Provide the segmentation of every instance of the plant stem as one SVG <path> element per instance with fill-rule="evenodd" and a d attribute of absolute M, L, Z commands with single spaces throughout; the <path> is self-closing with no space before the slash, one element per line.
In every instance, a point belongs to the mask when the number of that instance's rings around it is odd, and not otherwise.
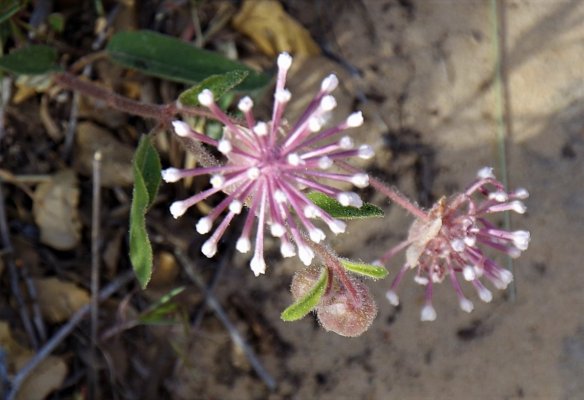
<path fill-rule="evenodd" d="M 129 114 L 135 115 L 150 119 L 155 119 L 167 125 L 177 113 L 182 113 L 192 116 L 197 116 L 214 119 L 213 115 L 209 112 L 193 107 L 185 107 L 180 105 L 175 102 L 161 105 L 143 103 L 120 95 L 89 81 L 81 79 L 74 75 L 69 73 L 60 73 L 53 76 L 54 82 L 63 87 L 79 93 L 82 95 L 103 101 L 107 106 Z"/>
<path fill-rule="evenodd" d="M 425 221 L 429 220 L 429 217 L 427 213 L 394 188 L 387 186 L 379 180 L 370 176 L 369 179 L 370 185 L 387 197 L 396 204 L 404 209 L 415 217 Z M 336 163 L 344 170 L 355 173 L 362 172 L 361 170 L 343 161 L 337 161 Z"/>
<path fill-rule="evenodd" d="M 356 307 L 358 307 L 362 305 L 358 292 L 338 258 L 334 253 L 325 246 L 311 241 L 312 240 L 307 240 L 308 245 L 313 249 L 332 274 L 337 277 L 352 297 L 353 302 Z"/>

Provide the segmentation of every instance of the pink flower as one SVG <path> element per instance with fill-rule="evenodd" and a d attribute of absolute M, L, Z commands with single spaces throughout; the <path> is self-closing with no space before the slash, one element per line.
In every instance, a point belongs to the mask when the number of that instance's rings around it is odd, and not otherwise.
<path fill-rule="evenodd" d="M 322 129 L 329 113 L 336 105 L 335 98 L 329 94 L 338 86 L 338 78 L 333 74 L 323 80 L 319 91 L 296 123 L 289 126 L 282 116 L 292 94 L 285 87 L 286 76 L 292 61 L 291 55 L 284 53 L 277 58 L 278 71 L 271 122 L 256 121 L 252 113 L 253 101 L 248 97 L 243 97 L 237 106 L 245 118 L 245 126 L 240 125 L 225 114 L 216 104 L 211 91 L 203 89 L 198 98 L 224 126 L 224 136 L 218 141 L 195 131 L 182 121 L 174 121 L 173 126 L 177 135 L 194 139 L 214 147 L 227 158 L 225 165 L 185 170 L 170 168 L 161 172 L 165 182 L 174 182 L 182 178 L 210 174 L 211 188 L 171 205 L 170 210 L 175 218 L 181 216 L 188 208 L 220 191 L 228 195 L 209 214 L 198 221 L 195 229 L 202 234 L 210 232 L 223 212 L 227 212 L 203 246 L 201 251 L 208 257 L 214 257 L 218 242 L 235 216 L 241 212 L 245 204 L 249 209 L 242 233 L 235 246 L 243 254 L 252 248 L 251 238 L 254 222 L 257 216 L 253 256 L 249 265 L 256 276 L 265 272 L 266 264 L 264 258 L 264 230 L 267 225 L 272 235 L 281 241 L 281 254 L 287 258 L 297 254 L 305 265 L 310 265 L 315 254 L 305 241 L 306 235 L 315 243 L 325 239 L 325 233 L 310 220 L 319 217 L 334 234 L 345 232 L 346 225 L 312 203 L 304 193 L 304 189 L 321 192 L 335 198 L 345 206 L 361 207 L 362 201 L 356 193 L 342 191 L 319 181 L 349 182 L 361 189 L 369 184 L 369 176 L 363 173 L 345 174 L 328 171 L 336 160 L 355 156 L 366 159 L 374 156 L 371 147 L 365 144 L 355 149 L 352 139 L 347 136 L 339 137 L 344 130 L 362 125 L 363 120 L 361 112 L 352 113 L 346 120 L 331 128 Z"/>
<path fill-rule="evenodd" d="M 492 168 L 484 168 L 479 171 L 477 179 L 465 192 L 448 199 L 443 198 L 429 211 L 427 220 L 417 219 L 410 228 L 408 239 L 387 252 L 379 261 L 386 262 L 398 252 L 406 248 L 406 262 L 395 278 L 387 295 L 389 302 L 396 306 L 400 302 L 395 290 L 408 269 L 416 269 L 415 281 L 426 287 L 426 300 L 420 316 L 423 321 L 435 320 L 436 312 L 432 305 L 432 292 L 434 283 L 440 283 L 448 276 L 458 297 L 460 306 L 465 312 L 471 312 L 474 304 L 464 296 L 459 280 L 459 276 L 472 284 L 481 300 L 489 303 L 492 299 L 492 294 L 482 282 L 481 278 L 486 278 L 498 289 L 505 289 L 513 279 L 512 274 L 485 255 L 482 248 L 496 249 L 516 259 L 527 248 L 530 240 L 529 232 L 520 230 L 511 232 L 499 228 L 486 219 L 487 215 L 499 212 L 512 211 L 522 214 L 527 210 L 522 200 L 528 198 L 528 193 L 524 188 L 507 193 L 503 184 L 495 179 Z"/>

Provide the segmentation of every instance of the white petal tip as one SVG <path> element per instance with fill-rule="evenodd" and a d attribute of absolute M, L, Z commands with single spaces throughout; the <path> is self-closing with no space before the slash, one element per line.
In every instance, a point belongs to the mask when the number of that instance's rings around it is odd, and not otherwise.
<path fill-rule="evenodd" d="M 461 298 L 463 299 L 460 299 L 459 305 L 462 310 L 468 313 L 470 313 L 473 311 L 474 307 L 473 303 L 469 300 L 465 298 Z"/>
<path fill-rule="evenodd" d="M 527 208 L 523 202 L 519 201 L 515 201 L 511 202 L 511 209 L 514 211 L 519 214 L 524 214 L 527 210 Z"/>
<path fill-rule="evenodd" d="M 364 120 L 361 110 L 357 112 L 353 113 L 347 118 L 346 123 L 348 127 L 352 128 L 361 126 L 363 124 Z"/>
<path fill-rule="evenodd" d="M 363 202 L 357 194 L 352 192 L 342 192 L 337 195 L 337 199 L 341 205 L 346 206 L 350 206 L 358 208 L 362 207 L 363 203 Z"/>
<path fill-rule="evenodd" d="M 285 233 L 285 228 L 282 224 L 278 223 L 274 223 L 270 225 L 270 231 L 273 237 L 282 237 Z"/>
<path fill-rule="evenodd" d="M 222 188 L 225 182 L 225 177 L 222 175 L 214 175 L 210 178 L 210 182 L 212 186 L 212 187 L 218 189 L 218 188 Z"/>
<path fill-rule="evenodd" d="M 250 250 L 251 246 L 251 243 L 249 239 L 244 237 L 240 237 L 236 243 L 236 249 L 241 253 L 246 253 Z"/>
<path fill-rule="evenodd" d="M 304 265 L 309 266 L 312 262 L 314 255 L 313 251 L 308 247 L 304 245 L 300 245 L 298 250 L 299 252 L 298 254 L 300 259 L 303 263 Z"/>
<path fill-rule="evenodd" d="M 483 287 L 483 288 L 480 289 L 478 294 L 480 299 L 484 302 L 489 303 L 492 301 L 493 297 L 491 292 L 487 289 Z"/>
<path fill-rule="evenodd" d="M 368 186 L 369 184 L 369 177 L 367 174 L 359 173 L 351 177 L 351 181 L 356 187 L 360 188 L 364 188 Z"/>
<path fill-rule="evenodd" d="M 336 99 L 331 95 L 327 95 L 322 98 L 322 99 L 320 103 L 320 106 L 323 111 L 327 112 L 333 110 L 337 105 Z"/>
<path fill-rule="evenodd" d="M 472 281 L 477 278 L 476 277 L 475 271 L 473 267 L 474 266 L 468 265 L 463 268 L 463 276 L 466 281 Z"/>
<path fill-rule="evenodd" d="M 278 68 L 281 70 L 288 70 L 290 67 L 292 63 L 292 58 L 289 53 L 284 52 L 278 55 L 277 62 Z"/>
<path fill-rule="evenodd" d="M 266 136 L 268 133 L 268 125 L 264 122 L 259 122 L 254 126 L 253 131 L 259 136 Z"/>
<path fill-rule="evenodd" d="M 248 112 L 252 109 L 253 105 L 253 101 L 249 96 L 245 96 L 239 101 L 238 105 L 238 109 L 243 112 Z"/>
<path fill-rule="evenodd" d="M 483 167 L 478 171 L 477 176 L 480 179 L 494 179 L 495 177 L 494 173 L 493 172 L 493 168 L 491 167 Z"/>
<path fill-rule="evenodd" d="M 522 188 L 518 188 L 513 193 L 516 198 L 523 200 L 528 198 L 529 197 L 529 193 L 526 189 Z"/>
<path fill-rule="evenodd" d="M 352 149 L 354 146 L 354 141 L 348 136 L 343 136 L 339 141 L 339 145 L 342 149 L 347 150 Z"/>
<path fill-rule="evenodd" d="M 252 258 L 250 265 L 251 269 L 256 277 L 260 275 L 261 274 L 265 274 L 266 268 L 266 264 L 263 258 L 257 255 Z"/>
<path fill-rule="evenodd" d="M 229 154 L 232 150 L 233 149 L 232 145 L 230 141 L 226 139 L 223 139 L 219 141 L 217 147 L 218 151 L 225 155 Z"/>
<path fill-rule="evenodd" d="M 170 183 L 176 182 L 182 178 L 181 174 L 181 170 L 180 170 L 176 168 L 167 168 L 169 169 L 162 170 L 161 173 L 162 178 L 165 182 Z"/>
<path fill-rule="evenodd" d="M 217 246 L 216 242 L 212 240 L 207 240 L 203 245 L 201 249 L 201 251 L 206 257 L 211 258 L 216 254 L 217 250 Z"/>
<path fill-rule="evenodd" d="M 170 207 L 170 212 L 175 219 L 183 215 L 186 211 L 188 207 L 185 206 L 184 202 L 180 201 L 179 201 L 172 203 Z"/>
<path fill-rule="evenodd" d="M 316 206 L 312 205 L 308 204 L 310 205 L 305 206 L 303 210 L 304 216 L 311 219 L 315 218 L 320 216 L 320 212 L 318 208 Z"/>
<path fill-rule="evenodd" d="M 304 162 L 297 153 L 291 153 L 287 155 L 287 163 L 293 166 L 298 166 L 304 163 Z"/>
<path fill-rule="evenodd" d="M 177 135 L 181 137 L 185 137 L 189 135 L 191 130 L 189 126 L 185 122 L 176 120 L 172 122 L 172 123 L 174 130 L 174 131 Z"/>
<path fill-rule="evenodd" d="M 465 250 L 466 246 L 464 240 L 460 239 L 453 239 L 450 243 L 453 250 L 457 252 L 462 252 Z"/>
<path fill-rule="evenodd" d="M 276 91 L 274 95 L 275 101 L 281 103 L 286 103 L 290 100 L 291 96 L 291 92 L 289 90 L 285 89 L 280 89 Z"/>
<path fill-rule="evenodd" d="M 197 222 L 196 227 L 196 231 L 200 234 L 205 234 L 209 232 L 211 230 L 213 222 L 211 218 L 207 217 L 203 217 Z"/>
<path fill-rule="evenodd" d="M 374 157 L 374 152 L 372 147 L 368 145 L 364 144 L 359 147 L 358 154 L 359 158 L 367 160 L 368 159 L 370 159 Z"/>
<path fill-rule="evenodd" d="M 247 170 L 247 177 L 252 180 L 253 180 L 257 179 L 260 175 L 260 171 L 259 168 L 255 167 L 252 167 Z"/>
<path fill-rule="evenodd" d="M 317 228 L 316 228 L 309 230 L 309 235 L 311 240 L 316 243 L 319 243 L 326 238 L 326 236 L 323 231 Z"/>
<path fill-rule="evenodd" d="M 294 247 L 291 242 L 283 242 L 280 248 L 281 253 L 284 258 L 287 258 L 295 256 L 296 254 Z"/>
<path fill-rule="evenodd" d="M 437 317 L 436 311 L 435 310 L 432 305 L 428 304 L 427 304 L 422 308 L 421 313 L 421 321 L 435 321 Z"/>
<path fill-rule="evenodd" d="M 200 104 L 207 107 L 211 106 L 214 102 L 214 97 L 212 92 L 208 89 L 204 89 L 198 96 L 198 100 Z"/>
<path fill-rule="evenodd" d="M 321 84 L 321 91 L 326 93 L 330 93 L 336 89 L 338 87 L 339 81 L 336 75 L 332 74 L 323 79 L 323 80 Z"/>
<path fill-rule="evenodd" d="M 322 156 L 318 161 L 318 167 L 321 169 L 325 170 L 329 168 L 333 165 L 333 162 L 331 158 L 327 156 Z"/>
<path fill-rule="evenodd" d="M 347 224 L 342 221 L 338 220 L 334 220 L 329 224 L 329 228 L 334 234 L 338 234 L 343 233 L 346 231 Z"/>
<path fill-rule="evenodd" d="M 230 203 L 229 208 L 230 211 L 235 214 L 240 214 L 242 210 L 243 206 L 243 203 L 240 201 L 236 199 Z"/>
<path fill-rule="evenodd" d="M 392 290 L 388 290 L 386 293 L 386 297 L 390 304 L 391 304 L 394 306 L 398 306 L 399 304 L 399 297 L 396 292 L 395 292 Z"/>

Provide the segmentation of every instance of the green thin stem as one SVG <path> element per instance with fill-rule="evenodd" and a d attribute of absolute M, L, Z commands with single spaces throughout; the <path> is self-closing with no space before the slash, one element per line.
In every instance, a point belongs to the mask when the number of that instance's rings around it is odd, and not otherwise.
<path fill-rule="evenodd" d="M 505 39 L 506 35 L 505 24 L 505 15 L 504 4 L 499 0 L 491 0 L 491 6 L 493 33 L 494 38 L 493 43 L 493 49 L 495 64 L 495 70 L 494 79 L 496 103 L 497 137 L 497 145 L 501 180 L 505 187 L 509 188 L 509 177 L 507 165 L 508 152 L 507 151 L 507 141 L 510 136 L 512 131 L 510 101 L 508 79 L 506 72 L 506 64 Z M 511 301 L 515 301 L 516 297 L 516 280 L 514 279 L 509 287 L 508 291 Z M 511 232 L 511 223 L 510 212 L 505 212 L 503 216 L 505 229 Z M 514 273 L 514 267 L 512 257 L 507 257 L 507 267 L 511 273 Z"/>

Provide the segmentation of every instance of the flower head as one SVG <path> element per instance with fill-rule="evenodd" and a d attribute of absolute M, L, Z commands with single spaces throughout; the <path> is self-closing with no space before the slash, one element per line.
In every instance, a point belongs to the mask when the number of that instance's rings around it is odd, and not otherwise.
<path fill-rule="evenodd" d="M 498 289 L 505 289 L 513 279 L 512 274 L 484 254 L 483 249 L 490 248 L 503 252 L 514 258 L 518 257 L 528 246 L 530 239 L 529 232 L 520 230 L 512 232 L 501 229 L 486 219 L 489 214 L 506 211 L 514 211 L 522 215 L 527 209 L 521 200 L 528 198 L 528 193 L 524 188 L 510 192 L 506 191 L 503 184 L 495 179 L 492 168 L 484 168 L 479 171 L 476 181 L 472 183 L 466 191 L 447 200 L 443 198 L 430 210 L 426 220 L 419 219 L 414 222 L 409 231 L 408 239 L 387 252 L 379 261 L 386 262 L 398 252 L 406 248 L 405 263 L 397 275 L 387 295 L 388 300 L 394 305 L 399 304 L 399 298 L 395 290 L 408 269 L 416 269 L 415 281 L 426 287 L 426 301 L 421 313 L 421 319 L 430 321 L 436 319 L 436 313 L 432 305 L 432 284 L 441 282 L 448 276 L 458 297 L 460 306 L 465 312 L 471 312 L 473 308 L 472 302 L 464 296 L 458 277 L 471 283 L 481 300 L 489 302 L 493 299 L 489 289 L 480 280 L 486 278 Z"/>
<path fill-rule="evenodd" d="M 363 203 L 356 193 L 343 191 L 321 181 L 349 182 L 360 188 L 368 186 L 368 177 L 365 173 L 345 174 L 328 171 L 336 160 L 351 157 L 369 158 L 373 156 L 373 150 L 366 144 L 356 148 L 350 137 L 341 135 L 346 129 L 360 126 L 363 121 L 361 112 L 352 113 L 344 122 L 323 130 L 329 112 L 336 107 L 335 98 L 330 94 L 338 85 L 338 78 L 333 74 L 324 79 L 318 92 L 297 122 L 289 127 L 283 118 L 284 110 L 291 97 L 290 91 L 285 88 L 286 77 L 292 61 L 288 54 L 284 53 L 277 58 L 278 72 L 271 120 L 267 122 L 257 121 L 252 113 L 253 103 L 252 98 L 244 97 L 239 101 L 238 108 L 244 115 L 245 123 L 241 124 L 228 117 L 216 104 L 211 91 L 203 90 L 198 97 L 199 102 L 210 110 L 216 119 L 224 124 L 224 134 L 220 140 L 215 140 L 195 131 L 182 121 L 174 121 L 173 125 L 176 135 L 195 139 L 214 147 L 227 158 L 225 165 L 185 170 L 170 168 L 163 171 L 163 179 L 168 182 L 174 182 L 182 178 L 210 174 L 210 188 L 184 200 L 173 203 L 169 209 L 175 218 L 179 217 L 191 206 L 221 191 L 228 195 L 209 214 L 198 221 L 196 228 L 201 235 L 210 232 L 222 213 L 228 212 L 202 247 L 202 251 L 208 258 L 216 254 L 218 242 L 234 217 L 242 211 L 244 205 L 249 207 L 242 233 L 236 244 L 236 249 L 245 254 L 252 248 L 251 234 L 257 217 L 254 244 L 254 253 L 250 265 L 256 276 L 266 271 L 263 247 L 265 227 L 269 227 L 270 233 L 281 240 L 281 252 L 284 257 L 298 256 L 305 265 L 309 265 L 315 255 L 305 240 L 305 236 L 317 243 L 325 238 L 325 233 L 310 220 L 318 217 L 336 234 L 344 232 L 346 225 L 313 204 L 302 191 L 306 189 L 318 191 L 338 199 L 342 205 L 360 207 Z"/>

